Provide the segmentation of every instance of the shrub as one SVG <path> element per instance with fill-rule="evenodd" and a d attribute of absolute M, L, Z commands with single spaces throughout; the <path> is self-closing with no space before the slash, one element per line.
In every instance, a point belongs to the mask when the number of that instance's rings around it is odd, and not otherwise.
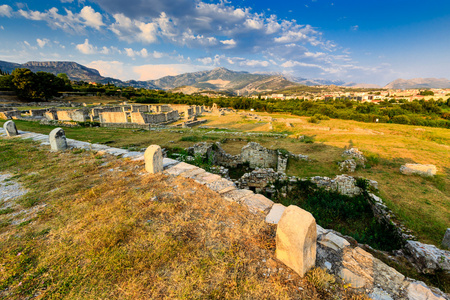
<path fill-rule="evenodd" d="M 392 120 L 393 123 L 402 124 L 410 124 L 410 120 L 408 116 L 404 115 L 397 115 L 393 117 Z"/>
<path fill-rule="evenodd" d="M 313 116 L 311 117 L 307 120 L 309 123 L 319 123 L 319 119 L 317 117 Z"/>

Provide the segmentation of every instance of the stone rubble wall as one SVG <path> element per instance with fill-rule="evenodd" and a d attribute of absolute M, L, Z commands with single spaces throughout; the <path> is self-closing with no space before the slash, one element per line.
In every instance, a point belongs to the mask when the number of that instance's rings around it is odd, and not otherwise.
<path fill-rule="evenodd" d="M 264 168 L 271 168 L 276 169 L 278 162 L 278 154 L 275 150 L 271 150 L 264 147 L 259 144 L 254 142 L 251 142 L 242 148 L 241 153 L 241 157 L 243 162 L 248 162 L 251 168 L 257 168 L 255 167 Z"/>
<path fill-rule="evenodd" d="M 123 108 L 119 106 L 114 106 L 116 107 L 110 106 L 106 107 L 100 107 L 92 108 L 90 114 L 94 117 L 99 117 L 100 112 L 101 113 L 108 112 L 123 112 Z"/>
<path fill-rule="evenodd" d="M 100 123 L 128 123 L 128 121 L 127 114 L 123 112 L 101 112 L 103 113 L 99 113 L 99 117 Z"/>
<path fill-rule="evenodd" d="M 0 119 L 6 120 L 11 119 L 14 117 L 21 117 L 21 111 L 15 110 L 8 110 L 10 111 L 6 111 L 0 112 Z"/>
<path fill-rule="evenodd" d="M 68 121 L 85 122 L 88 118 L 88 116 L 85 110 L 58 110 L 57 112 L 56 110 L 57 119 L 63 121 Z"/>

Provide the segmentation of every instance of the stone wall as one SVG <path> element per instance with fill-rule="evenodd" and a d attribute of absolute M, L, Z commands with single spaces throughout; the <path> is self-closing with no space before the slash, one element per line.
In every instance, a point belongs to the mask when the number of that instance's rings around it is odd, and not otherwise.
<path fill-rule="evenodd" d="M 21 116 L 21 112 L 17 110 L 8 110 L 10 111 L 6 111 L 0 112 L 0 119 L 7 120 L 5 119 L 10 119 L 14 117 L 19 117 Z"/>
<path fill-rule="evenodd" d="M 276 169 L 278 162 L 278 155 L 277 151 L 268 149 L 255 142 L 251 142 L 242 148 L 241 154 L 241 158 L 243 162 L 248 162 L 250 167 L 253 168 L 259 167 L 260 168 L 271 168 Z"/>
<path fill-rule="evenodd" d="M 91 111 L 91 115 L 95 117 L 98 117 L 99 115 L 99 113 L 106 112 L 123 112 L 123 111 L 122 107 L 118 106 L 114 106 L 116 107 L 97 107 L 92 109 Z"/>
<path fill-rule="evenodd" d="M 60 110 L 56 112 L 57 118 L 58 120 L 65 121 L 69 121 L 86 122 L 86 121 L 88 117 L 87 113 L 83 110 Z"/>
<path fill-rule="evenodd" d="M 34 110 L 29 110 L 29 112 L 30 116 L 35 117 L 44 117 L 44 116 L 47 111 L 47 109 L 32 109 Z"/>
<path fill-rule="evenodd" d="M 122 112 L 101 112 L 103 113 L 99 113 L 100 124 L 101 123 L 128 123 L 128 121 L 126 113 Z"/>

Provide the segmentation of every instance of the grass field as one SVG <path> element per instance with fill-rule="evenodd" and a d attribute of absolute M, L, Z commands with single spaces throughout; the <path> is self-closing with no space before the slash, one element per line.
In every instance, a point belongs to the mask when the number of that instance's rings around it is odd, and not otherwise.
<path fill-rule="evenodd" d="M 225 201 L 214 192 L 190 179 L 145 173 L 143 163 L 76 150 L 55 153 L 30 141 L 13 138 L 0 140 L 0 172 L 12 174 L 10 180 L 19 182 L 30 191 L 0 214 L 0 299 L 9 299 L 253 299 L 368 299 L 339 284 L 334 284 L 324 272 L 313 272 L 305 278 L 300 278 L 274 259 L 274 227 L 237 204 Z"/>
<path fill-rule="evenodd" d="M 310 155 L 314 162 L 291 162 L 288 166 L 288 174 L 299 176 L 333 176 L 339 174 L 337 162 L 344 159 L 340 156 L 344 148 L 355 147 L 361 150 L 369 157 L 370 167 L 357 170 L 355 175 L 378 181 L 381 195 L 386 203 L 408 228 L 412 229 L 420 241 L 440 246 L 444 234 L 450 223 L 450 131 L 446 129 L 392 124 L 376 124 L 332 119 L 315 124 L 308 123 L 307 118 L 280 114 L 268 114 L 260 113 L 261 116 L 270 116 L 274 118 L 271 130 L 269 122 L 259 122 L 234 114 L 220 117 L 214 116 L 206 116 L 208 126 L 226 128 L 234 131 L 288 133 L 288 138 L 240 136 L 243 141 L 223 144 L 223 148 L 231 154 L 238 154 L 241 147 L 249 141 L 255 141 L 271 149 L 284 148 L 294 153 Z M 235 139 L 236 135 L 223 133 L 219 134 L 206 129 L 184 129 L 153 131 L 99 128 L 65 128 L 66 135 L 71 138 L 133 149 L 145 148 L 151 144 L 157 144 L 164 148 L 185 147 L 191 146 L 195 141 L 218 141 L 228 137 Z M 399 173 L 399 167 L 405 163 L 435 164 L 438 169 L 438 175 L 433 178 L 424 178 L 416 176 L 405 176 Z M 45 133 L 49 133 L 53 127 L 30 122 L 16 121 L 19 129 Z M 316 143 L 308 144 L 297 138 L 301 136 L 312 137 Z M 194 138 L 181 141 L 181 137 L 194 136 Z"/>

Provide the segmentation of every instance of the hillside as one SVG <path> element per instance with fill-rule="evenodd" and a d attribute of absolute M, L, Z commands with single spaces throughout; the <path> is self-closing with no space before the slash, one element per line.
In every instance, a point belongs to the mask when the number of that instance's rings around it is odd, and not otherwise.
<path fill-rule="evenodd" d="M 384 88 L 389 89 L 403 89 L 426 88 L 450 88 L 450 80 L 443 78 L 414 78 L 408 80 L 402 79 L 398 79 L 387 84 Z"/>

